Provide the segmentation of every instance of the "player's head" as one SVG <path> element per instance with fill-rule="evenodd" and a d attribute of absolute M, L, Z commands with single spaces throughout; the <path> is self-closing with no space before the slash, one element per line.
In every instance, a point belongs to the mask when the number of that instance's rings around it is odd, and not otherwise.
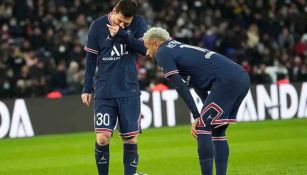
<path fill-rule="evenodd" d="M 138 8 L 137 5 L 137 3 L 133 0 L 120 0 L 114 8 L 113 11 L 113 17 L 112 21 L 113 23 L 122 27 L 125 27 L 130 25 L 133 19 L 133 17 L 136 13 Z"/>
<path fill-rule="evenodd" d="M 166 41 L 170 40 L 171 38 L 168 32 L 164 29 L 160 27 L 152 27 L 145 33 L 143 38 L 144 40 L 144 44 L 147 49 L 147 53 L 146 53 L 149 57 L 153 58 L 161 44 Z"/>

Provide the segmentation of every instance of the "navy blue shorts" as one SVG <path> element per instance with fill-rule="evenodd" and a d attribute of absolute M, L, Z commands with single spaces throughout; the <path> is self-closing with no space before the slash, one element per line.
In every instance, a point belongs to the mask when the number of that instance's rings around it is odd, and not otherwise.
<path fill-rule="evenodd" d="M 200 121 L 197 127 L 198 130 L 203 130 L 204 126 L 206 126 L 205 121 L 211 121 L 210 125 L 214 127 L 218 127 L 225 124 L 232 123 L 236 122 L 236 116 L 242 101 L 245 97 L 249 90 L 250 80 L 248 74 L 244 73 L 239 75 L 241 76 L 232 79 L 226 83 L 221 86 L 214 88 L 212 88 L 210 93 L 207 98 L 200 114 Z M 206 131 L 198 131 L 201 133 L 206 134 Z M 210 117 L 210 120 L 206 120 Z"/>
<path fill-rule="evenodd" d="M 94 99 L 94 124 L 96 133 L 100 133 L 105 132 L 112 133 L 115 127 L 118 119 L 118 121 L 120 136 L 124 138 L 129 137 L 135 136 L 139 134 L 141 130 L 140 124 L 141 120 L 140 109 L 140 96 L 134 96 L 130 97 L 113 98 L 105 99 Z"/>

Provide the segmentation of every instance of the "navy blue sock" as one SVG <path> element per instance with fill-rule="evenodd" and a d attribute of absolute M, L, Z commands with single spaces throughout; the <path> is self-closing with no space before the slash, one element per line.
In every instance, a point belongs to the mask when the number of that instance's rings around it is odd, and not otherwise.
<path fill-rule="evenodd" d="M 102 146 L 100 145 L 96 142 L 95 145 L 95 154 L 96 164 L 99 175 L 108 175 L 109 167 L 109 144 L 107 145 Z"/>
<path fill-rule="evenodd" d="M 229 148 L 228 143 L 226 137 L 226 130 L 228 126 L 229 125 L 224 125 L 214 129 L 212 133 L 212 138 L 215 148 L 215 160 L 216 174 L 219 175 L 226 175 L 227 170 L 227 166 L 229 154 Z"/>
<path fill-rule="evenodd" d="M 137 144 L 124 144 L 124 153 L 123 157 L 124 169 L 124 175 L 132 175 L 136 173 L 136 171 L 138 163 L 138 159 Z"/>
<path fill-rule="evenodd" d="M 214 151 L 214 147 L 211 134 L 198 134 L 197 138 L 198 146 L 198 151 L 199 161 L 201 169 L 202 175 L 212 175 L 213 173 L 213 167 Z"/>
<path fill-rule="evenodd" d="M 226 175 L 227 167 L 229 152 L 229 148 L 228 143 L 226 139 L 226 138 L 224 139 L 214 139 L 215 151 L 215 161 L 216 171 L 216 175 Z"/>

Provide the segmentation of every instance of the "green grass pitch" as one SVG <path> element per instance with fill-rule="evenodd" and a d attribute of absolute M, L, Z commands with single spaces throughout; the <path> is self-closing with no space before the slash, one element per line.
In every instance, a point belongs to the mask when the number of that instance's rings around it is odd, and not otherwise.
<path fill-rule="evenodd" d="M 295 120 L 271 121 L 244 123 L 239 123 L 231 126 L 228 130 L 227 136 L 230 144 L 230 158 L 228 168 L 228 175 L 307 175 L 307 119 Z M 94 139 L 95 137 L 93 133 L 79 133 L 76 134 L 40 136 L 32 138 L 14 139 L 4 139 L 0 140 L 0 175 L 92 175 L 96 174 L 93 152 Z M 140 156 L 139 171 L 151 175 L 196 175 L 200 174 L 196 151 L 196 142 L 190 134 L 190 127 L 188 125 L 171 128 L 147 129 L 143 133 L 139 138 L 139 152 Z M 115 175 L 123 174 L 122 157 L 122 146 L 121 141 L 116 132 L 112 139 L 111 147 L 110 174 Z"/>

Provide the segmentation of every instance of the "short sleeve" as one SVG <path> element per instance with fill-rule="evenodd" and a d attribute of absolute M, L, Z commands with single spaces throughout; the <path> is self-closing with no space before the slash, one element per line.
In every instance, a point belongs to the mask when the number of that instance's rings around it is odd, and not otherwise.
<path fill-rule="evenodd" d="M 163 49 L 159 51 L 156 56 L 156 60 L 157 64 L 161 67 L 163 72 L 164 72 L 164 77 L 166 78 L 171 75 L 176 74 L 180 73 L 179 72 L 177 68 L 176 61 L 175 63 L 175 58 L 176 57 L 172 56 L 171 51 L 168 51 L 168 49 L 162 48 Z"/>
<path fill-rule="evenodd" d="M 90 26 L 88 36 L 87 42 L 85 47 L 84 48 L 85 51 L 90 53 L 97 54 L 98 54 L 99 49 L 98 46 L 98 41 L 96 35 L 96 29 L 95 20 Z"/>

